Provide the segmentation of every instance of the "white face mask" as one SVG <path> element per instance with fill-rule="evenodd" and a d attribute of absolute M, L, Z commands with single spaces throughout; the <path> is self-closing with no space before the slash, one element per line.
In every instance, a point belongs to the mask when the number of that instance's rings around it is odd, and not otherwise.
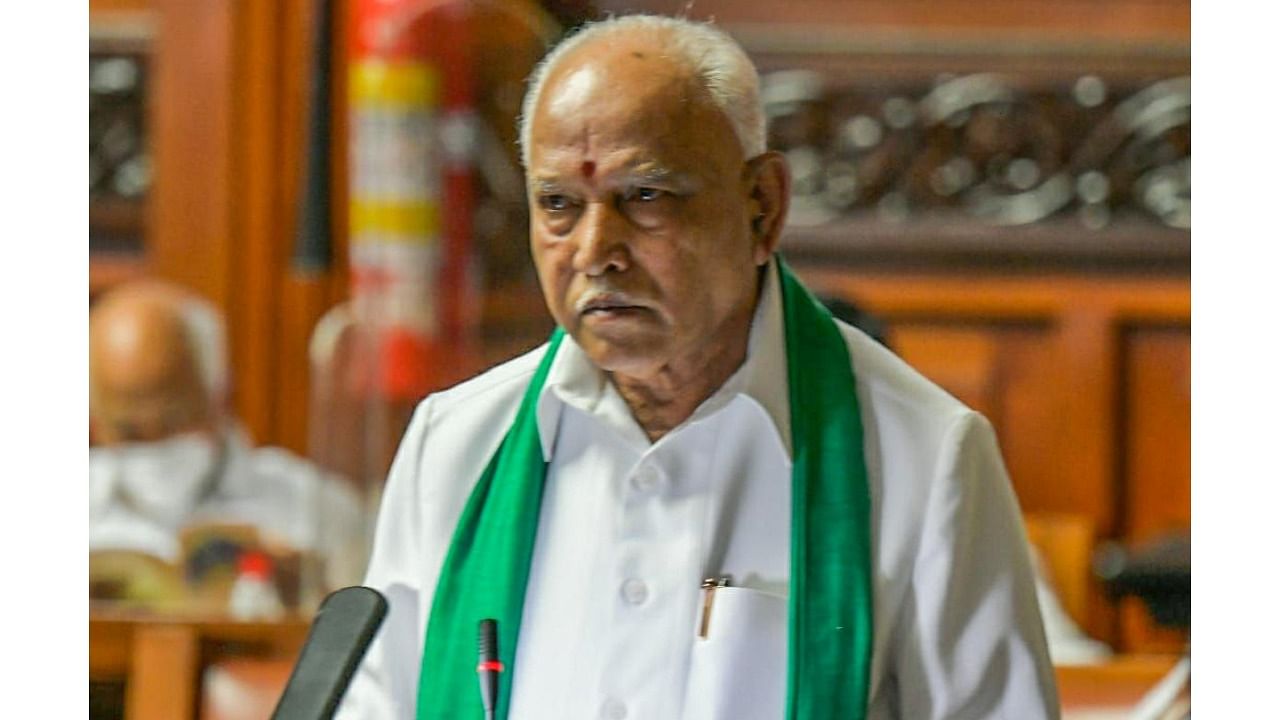
<path fill-rule="evenodd" d="M 221 459 L 221 442 L 208 434 L 187 434 L 152 443 L 138 443 L 108 448 L 94 448 L 92 452 L 101 458 L 100 467 L 106 472 L 91 480 L 90 500 L 92 513 L 95 504 L 109 503 L 113 495 L 144 516 L 167 525 L 176 526 L 182 524 L 209 490 Z"/>

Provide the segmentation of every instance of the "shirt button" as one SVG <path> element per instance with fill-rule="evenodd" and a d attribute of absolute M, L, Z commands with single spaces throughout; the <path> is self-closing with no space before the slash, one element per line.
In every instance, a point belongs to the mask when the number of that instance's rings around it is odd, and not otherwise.
<path fill-rule="evenodd" d="M 649 465 L 645 465 L 638 470 L 633 478 L 633 485 L 635 489 L 641 492 L 648 493 L 656 491 L 661 484 L 662 478 L 659 470 Z"/>
<path fill-rule="evenodd" d="M 602 708 L 602 717 L 608 720 L 623 720 L 627 715 L 627 708 L 623 702 L 613 699 L 609 699 L 604 704 Z"/>
<path fill-rule="evenodd" d="M 631 578 L 623 582 L 621 589 L 621 593 L 625 601 L 633 605 L 638 605 L 644 602 L 648 596 L 648 590 L 647 586 L 642 580 Z"/>

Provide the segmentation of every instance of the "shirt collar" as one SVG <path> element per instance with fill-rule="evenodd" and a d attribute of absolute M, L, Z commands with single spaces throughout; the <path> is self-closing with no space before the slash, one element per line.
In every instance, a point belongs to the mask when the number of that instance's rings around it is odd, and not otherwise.
<path fill-rule="evenodd" d="M 788 457 L 792 455 L 786 349 L 780 289 L 775 259 L 770 261 L 766 269 L 763 286 L 752 321 L 746 359 L 741 367 L 695 411 L 692 420 L 710 415 L 741 395 L 754 402 L 769 418 Z M 559 423 L 564 406 L 568 404 L 615 427 L 639 429 L 605 374 L 594 365 L 571 336 L 565 335 L 537 402 L 537 422 L 545 461 L 549 462 L 554 451 Z M 615 417 L 619 412 L 626 412 L 626 417 Z"/>

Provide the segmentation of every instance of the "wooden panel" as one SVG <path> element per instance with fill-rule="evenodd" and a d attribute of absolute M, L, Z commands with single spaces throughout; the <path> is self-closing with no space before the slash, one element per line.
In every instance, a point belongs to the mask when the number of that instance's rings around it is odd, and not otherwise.
<path fill-rule="evenodd" d="M 1190 330 L 1185 327 L 1167 328 L 1132 328 L 1126 335 L 1124 344 L 1125 382 L 1125 429 L 1124 458 L 1126 482 L 1123 487 L 1125 536 L 1129 543 L 1141 542 L 1171 531 L 1189 531 L 1191 518 L 1190 447 Z M 1145 608 L 1135 599 L 1125 599 L 1120 615 L 1125 647 L 1148 652 L 1180 652 L 1187 640 L 1186 634 L 1156 627 L 1150 620 Z"/>
<path fill-rule="evenodd" d="M 685 12 L 698 19 L 714 18 L 721 24 L 801 24 L 817 27 L 855 28 L 862 32 L 878 30 L 928 30 L 939 34 L 980 33 L 986 36 L 1058 36 L 1069 35 L 1128 40 L 1190 40 L 1190 4 L 1185 0 L 1074 0 L 1000 1 L 975 3 L 962 0 L 877 0 L 853 2 L 842 0 L 791 0 L 787 3 L 734 0 L 703 0 L 690 4 L 683 0 L 596 0 L 602 11 L 645 10 L 670 14 Z"/>
<path fill-rule="evenodd" d="M 90 255 L 89 270 L 89 297 L 91 303 L 101 293 L 118 284 L 142 278 L 146 275 L 146 265 L 144 260 L 136 256 L 124 254 L 120 255 L 98 253 Z"/>
<path fill-rule="evenodd" d="M 91 16 L 99 14 L 108 15 L 115 13 L 135 13 L 144 12 L 150 9 L 153 3 L 149 0 L 90 0 L 89 7 Z"/>
<path fill-rule="evenodd" d="M 1114 489 L 1120 480 L 1116 463 L 1118 435 L 1116 392 L 1118 365 L 1113 310 L 1086 297 L 1078 297 L 1061 321 L 1058 347 L 1055 357 L 1059 367 L 1053 377 L 1046 377 L 1044 387 L 1052 387 L 1059 400 L 1059 452 L 1050 459 L 1062 471 L 1059 477 L 1061 485 L 1053 495 L 1058 502 L 1071 504 L 1073 510 L 1088 505 L 1100 532 L 1111 536 L 1118 531 Z"/>
<path fill-rule="evenodd" d="M 1061 705 L 1065 711 L 1080 711 L 1082 719 L 1090 709 L 1099 709 L 1097 717 L 1128 717 L 1127 712 L 1177 664 L 1177 655 L 1132 655 L 1117 657 L 1101 665 L 1055 667 Z"/>
<path fill-rule="evenodd" d="M 1119 319 L 1150 322 L 1186 322 L 1190 315 L 1189 283 L 1187 277 L 1086 275 L 1038 273 L 1011 274 L 989 273 L 978 270 L 955 275 L 906 272 L 894 273 L 860 271 L 856 268 L 818 267 L 796 264 L 796 269 L 812 287 L 853 298 L 863 298 L 885 316 L 1004 319 L 1011 321 L 1043 321 L 1061 317 L 1084 302 L 1090 305 L 1107 308 Z"/>
<path fill-rule="evenodd" d="M 998 429 L 1000 416 L 998 361 L 999 343 L 995 332 L 980 328 L 966 328 L 904 323 L 894 327 L 890 341 L 894 350 L 916 369 L 969 406 L 985 415 Z"/>
<path fill-rule="evenodd" d="M 232 4 L 215 0 L 156 0 L 157 27 L 152 110 L 154 180 L 151 191 L 148 253 L 157 274 L 198 291 L 222 309 L 228 306 L 232 228 L 229 201 L 232 182 L 230 149 L 232 124 L 231 86 L 233 15 Z"/>
<path fill-rule="evenodd" d="M 277 138 L 280 133 L 279 84 L 275 70 L 280 6 L 279 2 L 245 4 L 236 15 L 234 105 L 235 143 L 232 149 L 233 175 L 237 180 L 236 190 L 228 197 L 235 231 L 229 293 L 226 311 L 231 334 L 231 364 L 236 376 L 236 412 L 254 437 L 261 439 L 271 436 L 278 408 L 273 390 L 281 360 L 273 344 L 279 335 L 280 313 L 263 311 L 276 306 L 278 294 L 278 269 L 281 255 L 280 206 L 275 197 L 282 169 L 277 159 Z"/>
<path fill-rule="evenodd" d="M 997 429 L 1007 468 L 1024 512 L 1075 513 L 1087 515 L 1095 520 L 1109 514 L 1109 507 L 1094 502 L 1090 494 L 1079 495 L 1073 492 L 1076 476 L 1062 458 L 1070 457 L 1069 450 L 1064 444 L 1065 427 L 1073 421 L 1064 411 L 1065 399 L 1060 379 L 1064 362 L 1053 335 L 1047 332 L 1034 335 L 1027 334 L 1008 340 L 1002 349 L 1006 368 L 1003 403 L 1005 424 Z"/>
<path fill-rule="evenodd" d="M 126 681 L 126 716 L 132 720 L 178 720 L 195 717 L 201 694 L 201 682 L 205 665 L 226 662 L 233 666 L 246 659 L 264 661 L 272 670 L 265 679 L 271 683 L 279 683 L 280 667 L 296 657 L 308 633 L 309 624 L 304 618 L 292 617 L 276 622 L 243 622 L 214 617 L 158 617 L 118 610 L 98 608 L 91 611 L 89 627 L 90 649 L 90 678 L 96 681 Z"/>
<path fill-rule="evenodd" d="M 130 656 L 132 648 L 132 628 L 125 623 L 94 622 L 92 616 L 89 625 L 89 675 L 91 680 L 112 680 L 125 677 L 129 671 Z"/>
<path fill-rule="evenodd" d="M 126 715 L 131 720 L 182 720 L 195 717 L 196 710 L 199 645 L 197 634 L 193 628 L 179 625 L 151 625 L 136 629 L 130 665 L 130 680 L 126 685 Z"/>
<path fill-rule="evenodd" d="M 257 442 L 282 445 L 303 454 L 306 450 L 307 398 L 307 344 L 315 322 L 345 287 L 341 271 L 296 275 L 289 264 L 295 237 L 297 200 L 304 148 L 312 3 L 296 0 L 281 3 L 228 3 L 215 0 L 153 0 L 157 42 L 153 109 L 155 180 L 152 196 L 148 253 L 153 274 L 188 287 L 208 298 L 225 313 L 233 377 L 233 409 Z M 335 113 L 342 107 L 343 70 L 338 64 Z M 340 182 L 334 204 L 344 213 L 345 197 Z M 337 13 L 344 13 L 347 4 L 339 1 Z"/>
<path fill-rule="evenodd" d="M 1037 549 L 1046 566 L 1047 578 L 1068 614 L 1078 624 L 1087 623 L 1091 581 L 1091 557 L 1094 547 L 1094 529 L 1090 518 L 1079 515 L 1032 513 L 1024 516 L 1028 541 Z"/>
<path fill-rule="evenodd" d="M 293 169 L 282 178 L 274 200 L 284 211 L 278 229 L 282 253 L 275 267 L 281 282 L 278 305 L 281 323 L 279 334 L 272 339 L 273 352 L 281 359 L 280 373 L 270 389 L 279 411 L 272 429 L 272 441 L 300 453 L 306 454 L 311 380 L 308 348 L 311 335 L 320 317 L 333 305 L 334 286 L 346 289 L 342 279 L 335 271 L 296 271 L 291 265 L 292 248 L 297 234 L 299 199 L 306 146 L 306 115 L 310 101 L 307 90 L 311 69 L 310 49 L 316 22 L 314 3 L 289 0 L 279 29 L 281 125 L 284 130 L 278 138 L 278 161 L 281 167 Z M 333 65 L 334 138 L 341 138 L 345 121 L 345 62 L 338 56 Z M 334 248 L 345 247 L 346 178 L 333 174 Z M 343 158 L 338 168 L 345 168 L 346 140 L 338 139 L 332 149 L 333 156 Z M 334 2 L 338 31 L 343 31 L 346 3 Z M 334 42 L 335 52 L 341 53 L 344 45 L 340 38 Z M 346 260 L 335 258 L 335 267 Z"/>
<path fill-rule="evenodd" d="M 1191 342 L 1189 327 L 1134 329 L 1126 334 L 1125 353 L 1126 476 L 1126 534 L 1135 540 L 1145 540 L 1166 531 L 1190 529 L 1190 491 Z"/>
<path fill-rule="evenodd" d="M 908 363 L 991 421 L 998 434 L 1007 467 L 1024 510 L 1082 515 L 1107 528 L 1114 524 L 1115 512 L 1110 486 L 1114 482 L 1110 440 L 1115 433 L 1106 430 L 1113 383 L 1106 369 L 1110 351 L 1105 341 L 1091 341 L 1081 333 L 1106 334 L 1109 325 L 1105 317 L 1076 323 L 1014 322 L 1008 319 L 983 325 L 966 318 L 963 325 L 947 325 L 939 321 L 895 320 L 891 316 L 893 346 Z M 1049 458 L 1071 458 L 1070 462 L 1045 461 Z M 1079 423 L 1081 417 L 1093 418 L 1091 422 Z"/>

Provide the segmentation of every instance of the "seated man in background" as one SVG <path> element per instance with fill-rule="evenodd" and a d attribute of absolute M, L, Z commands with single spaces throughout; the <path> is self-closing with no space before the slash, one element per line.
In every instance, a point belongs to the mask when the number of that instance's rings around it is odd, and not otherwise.
<path fill-rule="evenodd" d="M 198 525 L 241 525 L 252 529 L 264 545 L 312 552 L 327 561 L 330 584 L 353 571 L 342 566 L 360 547 L 358 506 L 355 495 L 337 479 L 281 448 L 253 448 L 247 434 L 228 413 L 229 378 L 221 317 L 210 304 L 175 286 L 150 281 L 119 287 L 96 302 L 90 311 L 90 357 L 89 550 L 121 550 L 142 553 L 176 564 L 182 561 L 181 531 Z"/>

